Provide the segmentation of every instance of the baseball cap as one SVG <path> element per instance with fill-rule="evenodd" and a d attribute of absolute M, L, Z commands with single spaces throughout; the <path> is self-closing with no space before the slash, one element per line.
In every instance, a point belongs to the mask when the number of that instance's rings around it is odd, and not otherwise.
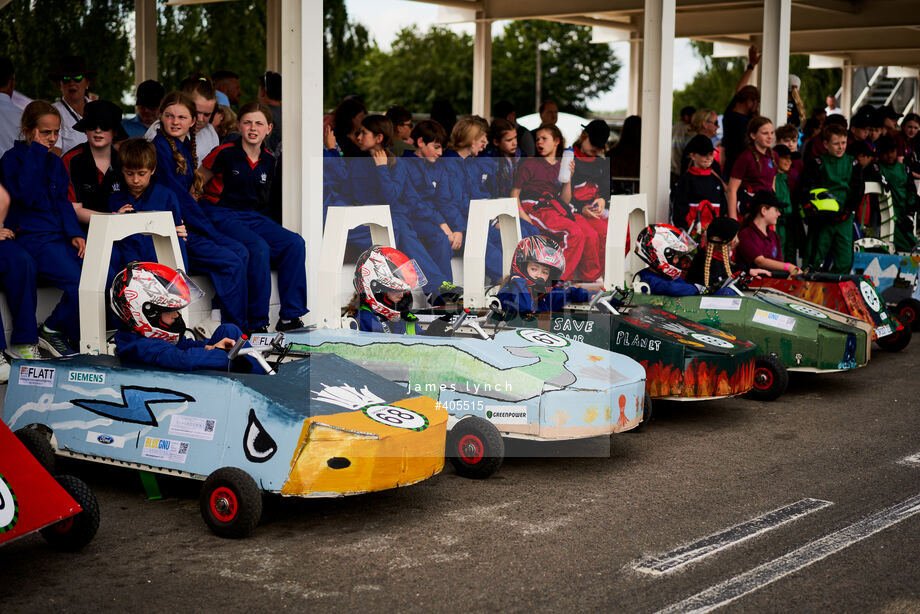
<path fill-rule="evenodd" d="M 689 141 L 685 147 L 685 152 L 689 154 L 690 153 L 705 155 L 713 152 L 714 148 L 711 139 L 701 134 L 697 134 Z"/>
<path fill-rule="evenodd" d="M 606 146 L 610 133 L 609 125 L 604 120 L 596 119 L 582 126 L 588 135 L 590 143 L 595 147 L 602 148 Z"/>
<path fill-rule="evenodd" d="M 793 159 L 793 160 L 801 158 L 801 153 L 797 151 L 794 152 L 789 149 L 787 145 L 779 144 L 773 147 L 773 151 L 780 157 Z"/>
<path fill-rule="evenodd" d="M 136 105 L 151 108 L 158 108 L 165 95 L 165 89 L 160 83 L 154 80 L 146 80 L 139 85 L 137 89 Z"/>

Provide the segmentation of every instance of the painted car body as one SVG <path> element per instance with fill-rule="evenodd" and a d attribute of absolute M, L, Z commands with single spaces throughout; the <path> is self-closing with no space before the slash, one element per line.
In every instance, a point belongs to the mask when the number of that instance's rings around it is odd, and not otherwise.
<path fill-rule="evenodd" d="M 775 354 L 789 371 L 827 372 L 842 371 L 865 365 L 869 357 L 869 341 L 867 328 L 860 328 L 840 322 L 817 309 L 813 309 L 819 316 L 801 307 L 791 308 L 788 303 L 800 303 L 792 297 L 785 301 L 753 296 L 710 296 L 700 295 L 677 297 L 636 293 L 632 297 L 633 303 L 655 305 L 691 320 L 726 331 L 755 343 L 758 347 L 758 354 Z"/>
<path fill-rule="evenodd" d="M 53 432 L 58 454 L 201 479 L 221 467 L 237 467 L 249 474 L 261 490 L 290 496 L 319 497 L 351 495 L 412 484 L 437 474 L 443 467 L 447 415 L 436 403 L 335 356 L 320 356 L 281 366 L 276 376 L 248 375 L 201 371 L 188 373 L 124 366 L 114 357 L 85 355 L 72 358 L 15 362 L 6 395 L 3 420 L 13 429 L 36 424 Z"/>
<path fill-rule="evenodd" d="M 443 337 L 359 332 L 351 329 L 313 329 L 302 332 L 285 333 L 285 343 L 291 343 L 294 351 L 337 354 L 390 380 L 406 385 L 412 392 L 434 397 L 445 407 L 453 420 L 473 416 L 488 420 L 503 436 L 542 440 L 576 439 L 616 433 L 638 427 L 643 417 L 645 373 L 641 365 L 629 358 L 537 329 L 503 330 L 489 340 L 466 337 Z M 260 337 L 254 336 L 253 343 L 260 343 Z"/>
<path fill-rule="evenodd" d="M 652 305 L 617 307 L 618 314 L 570 307 L 563 311 L 527 316 L 517 315 L 507 321 L 510 326 L 538 326 L 553 333 L 626 355 L 639 362 L 646 371 L 646 392 L 652 399 L 685 400 L 703 400 L 743 394 L 752 388 L 756 345 L 731 334 L 675 315 Z"/>
<path fill-rule="evenodd" d="M 9 428 L 0 423 L 0 544 L 7 543 L 74 516 L 82 511 L 80 504 L 70 496 L 30 453 Z"/>
<path fill-rule="evenodd" d="M 837 275 L 812 273 L 792 278 L 765 277 L 751 280 L 750 289 L 755 292 L 758 286 L 775 289 L 817 305 L 821 305 L 837 312 L 850 315 L 872 325 L 872 339 L 876 340 L 893 334 L 904 327 L 890 316 L 882 298 L 871 281 L 855 275 Z"/>
<path fill-rule="evenodd" d="M 914 329 L 920 328 L 920 284 L 918 284 L 918 273 L 920 273 L 920 254 L 886 254 L 863 251 L 856 251 L 854 255 L 853 274 L 870 278 L 878 292 L 888 306 L 896 311 L 902 323 L 913 325 Z"/>

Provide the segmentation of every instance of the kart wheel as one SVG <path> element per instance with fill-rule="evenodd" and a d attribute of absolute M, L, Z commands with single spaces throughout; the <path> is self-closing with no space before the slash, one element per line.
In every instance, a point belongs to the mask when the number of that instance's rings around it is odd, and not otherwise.
<path fill-rule="evenodd" d="M 642 419 L 636 427 L 626 432 L 631 433 L 636 433 L 642 430 L 646 423 L 652 419 L 653 411 L 653 403 L 650 395 L 646 392 L 644 399 Z"/>
<path fill-rule="evenodd" d="M 766 354 L 755 357 L 754 380 L 754 385 L 747 394 L 748 398 L 761 401 L 771 401 L 776 399 L 786 390 L 788 383 L 788 373 L 784 364 L 774 354 Z"/>
<path fill-rule="evenodd" d="M 920 330 L 920 300 L 909 298 L 901 301 L 896 308 L 899 321 L 914 330 Z"/>
<path fill-rule="evenodd" d="M 899 331 L 896 331 L 885 337 L 877 339 L 877 343 L 882 350 L 890 352 L 899 352 L 905 348 L 910 342 L 912 334 L 910 325 L 905 323 Z M 895 324 L 902 320 L 891 315 L 892 325 L 893 329 Z"/>
<path fill-rule="evenodd" d="M 48 437 L 41 431 L 37 429 L 25 427 L 17 430 L 15 434 L 20 441 L 42 466 L 48 473 L 53 475 L 55 471 L 55 454 Z"/>
<path fill-rule="evenodd" d="M 98 529 L 100 521 L 100 512 L 98 503 L 92 491 L 82 480 L 70 475 L 61 475 L 56 477 L 57 482 L 82 507 L 83 511 L 73 516 L 60 521 L 41 530 L 41 534 L 52 547 L 59 550 L 71 552 L 80 550 L 92 540 Z"/>
<path fill-rule="evenodd" d="M 199 500 L 201 514 L 205 522 L 215 534 L 222 537 L 239 538 L 248 536 L 259 523 L 262 512 L 262 494 L 253 478 L 243 470 L 233 467 L 223 467 L 210 474 L 204 483 Z"/>
<path fill-rule="evenodd" d="M 489 422 L 479 417 L 471 416 L 461 420 L 448 432 L 447 441 L 447 454 L 458 475 L 474 479 L 483 479 L 489 477 L 501 466 L 504 456 L 504 443 L 498 430 Z"/>

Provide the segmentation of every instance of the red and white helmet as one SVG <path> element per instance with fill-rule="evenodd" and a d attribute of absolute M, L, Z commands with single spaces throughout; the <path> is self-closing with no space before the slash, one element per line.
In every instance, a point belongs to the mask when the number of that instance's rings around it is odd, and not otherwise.
<path fill-rule="evenodd" d="M 411 291 L 426 285 L 427 280 L 415 260 L 411 260 L 402 252 L 394 248 L 375 245 L 360 255 L 356 263 L 354 286 L 359 295 L 374 312 L 391 321 L 398 320 L 407 314 L 412 302 Z M 405 292 L 400 300 L 395 303 L 385 294 L 389 292 Z"/>
<path fill-rule="evenodd" d="M 691 261 L 691 253 L 697 246 L 696 242 L 683 230 L 669 224 L 653 224 L 640 231 L 635 248 L 635 253 L 654 270 L 672 279 L 676 279 L 689 265 Z"/>
<path fill-rule="evenodd" d="M 178 342 L 186 327 L 181 316 L 171 325 L 165 326 L 161 321 L 162 313 L 182 309 L 205 294 L 183 271 L 173 269 L 163 264 L 152 262 L 132 262 L 122 271 L 115 276 L 110 291 L 110 305 L 115 314 L 136 333 L 149 338 L 162 339 L 174 344 Z"/>
<path fill-rule="evenodd" d="M 512 264 L 512 273 L 519 275 L 526 280 L 528 286 L 543 285 L 544 281 L 532 278 L 527 272 L 527 263 L 532 262 L 544 265 L 551 269 L 548 282 L 551 283 L 560 279 L 566 265 L 564 255 L 558 244 L 550 238 L 540 235 L 533 235 L 520 241 L 514 252 Z"/>

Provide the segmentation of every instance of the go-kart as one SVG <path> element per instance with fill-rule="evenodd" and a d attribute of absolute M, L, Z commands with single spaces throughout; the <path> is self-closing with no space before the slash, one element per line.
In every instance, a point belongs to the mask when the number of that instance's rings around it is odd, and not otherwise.
<path fill-rule="evenodd" d="M 869 326 L 861 321 L 780 293 L 745 293 L 744 276 L 728 279 L 725 287 L 733 289 L 735 296 L 698 295 L 675 297 L 643 293 L 648 287 L 642 287 L 632 295 L 631 302 L 641 305 L 655 305 L 691 320 L 721 329 L 757 344 L 759 354 L 755 361 L 754 385 L 750 396 L 762 400 L 773 400 L 783 393 L 788 383 L 787 370 L 820 373 L 845 371 L 867 364 L 870 349 Z"/>
<path fill-rule="evenodd" d="M 543 441 L 558 441 L 610 435 L 639 427 L 644 415 L 645 372 L 638 363 L 626 357 L 538 329 L 502 330 L 490 335 L 464 312 L 459 318 L 421 318 L 428 326 L 428 335 L 401 335 L 361 332 L 350 329 L 312 329 L 286 333 L 286 358 L 327 353 L 343 357 L 384 377 L 407 386 L 410 391 L 434 397 L 450 413 L 447 453 L 459 475 L 483 479 L 498 469 L 504 457 L 503 437 Z M 253 344 L 265 343 L 266 339 L 253 335 Z"/>
<path fill-rule="evenodd" d="M 37 428 L 57 454 L 108 464 L 204 480 L 199 507 L 206 524 L 219 536 L 245 537 L 257 526 L 262 512 L 262 492 L 301 497 L 331 497 L 351 495 L 411 485 L 439 473 L 443 466 L 447 413 L 433 401 L 333 355 L 318 355 L 280 366 L 274 376 L 203 371 L 185 373 L 126 365 L 114 357 L 82 355 L 67 359 L 14 361 L 2 418 L 12 429 Z M 260 358 L 258 350 L 237 345 L 236 352 Z"/>
<path fill-rule="evenodd" d="M 891 254 L 860 250 L 854 252 L 853 274 L 870 278 L 878 292 L 888 307 L 896 312 L 899 321 L 915 330 L 920 329 L 920 288 L 918 288 L 918 271 L 920 271 L 920 253 L 905 253 Z"/>
<path fill-rule="evenodd" d="M 52 547 L 65 551 L 77 551 L 89 543 L 97 533 L 100 517 L 98 504 L 90 488 L 76 477 L 68 475 L 53 476 L 54 458 L 44 439 L 36 431 L 25 429 L 14 434 L 5 424 L 0 423 L 0 545 L 39 531 Z"/>
<path fill-rule="evenodd" d="M 911 337 L 910 327 L 902 324 L 888 311 L 882 298 L 877 291 L 871 280 L 857 275 L 843 275 L 823 273 L 806 273 L 792 278 L 784 274 L 775 274 L 770 277 L 760 277 L 750 281 L 748 289 L 756 291 L 761 288 L 770 288 L 841 313 L 850 315 L 866 322 L 872 326 L 872 338 L 883 350 L 895 352 L 902 350 L 909 344 Z"/>

